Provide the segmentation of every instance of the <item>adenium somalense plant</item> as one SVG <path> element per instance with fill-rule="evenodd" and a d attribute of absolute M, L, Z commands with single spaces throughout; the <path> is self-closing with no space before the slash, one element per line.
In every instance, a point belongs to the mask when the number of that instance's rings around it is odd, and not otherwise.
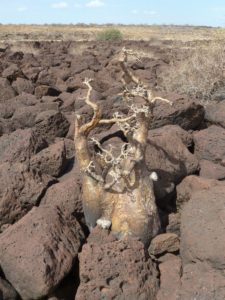
<path fill-rule="evenodd" d="M 127 104 L 129 108 L 129 114 L 124 116 L 118 112 L 114 114 L 113 119 L 102 119 L 101 109 L 98 104 L 91 101 L 91 94 L 92 88 L 90 79 L 85 79 L 84 83 L 88 89 L 87 95 L 85 101 L 93 110 L 93 116 L 90 122 L 82 125 L 82 116 L 76 115 L 75 120 L 75 147 L 76 155 L 82 175 L 83 206 L 86 222 L 90 230 L 98 224 L 104 228 L 110 228 L 120 238 L 130 235 L 141 239 L 144 244 L 148 245 L 150 241 L 158 232 L 160 228 L 160 223 L 153 188 L 153 181 L 157 175 L 148 172 L 145 161 L 145 152 L 147 140 L 149 124 L 152 116 L 154 106 L 157 100 L 164 101 L 171 104 L 169 100 L 159 97 L 154 97 L 152 91 L 129 70 L 127 64 L 129 56 L 134 55 L 139 59 L 133 51 L 123 48 L 119 54 L 119 63 L 122 70 L 122 74 L 121 79 L 124 85 L 123 99 Z M 123 133 L 127 142 L 123 144 L 120 153 L 117 157 L 113 155 L 112 147 L 108 150 L 102 147 L 100 143 L 96 139 L 92 138 L 92 142 L 97 146 L 99 150 L 93 158 L 88 147 L 88 139 L 91 132 L 96 126 L 116 123 Z M 140 106 L 134 103 L 134 98 L 137 96 L 143 100 L 144 104 Z M 128 90 L 128 83 L 130 87 Z"/>

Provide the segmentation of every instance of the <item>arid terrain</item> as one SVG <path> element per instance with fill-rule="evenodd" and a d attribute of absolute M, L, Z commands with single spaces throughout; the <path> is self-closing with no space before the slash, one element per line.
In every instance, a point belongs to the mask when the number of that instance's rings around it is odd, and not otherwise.
<path fill-rule="evenodd" d="M 97 300 L 225 300 L 225 182 L 225 73 L 224 30 L 219 28 L 164 26 L 117 26 L 124 36 L 120 41 L 97 40 L 96 34 L 106 28 L 98 26 L 34 26 L 0 25 L 0 251 L 0 299 Z M 152 112 L 145 157 L 148 173 L 157 172 L 158 180 L 154 182 L 154 191 L 162 229 L 147 248 L 136 238 L 117 239 L 110 230 L 102 229 L 98 226 L 90 233 L 85 222 L 82 204 L 82 189 L 81 176 L 74 148 L 74 112 L 88 122 L 94 113 L 85 102 L 87 88 L 83 82 L 86 78 L 93 78 L 91 99 L 101 106 L 104 119 L 112 118 L 114 113 L 129 114 L 120 97 L 124 87 L 121 81 L 121 70 L 118 64 L 118 55 L 123 47 L 134 51 L 138 59 L 131 57 L 128 63 L 129 70 L 157 95 L 169 99 L 173 106 L 158 101 Z M 110 144 L 119 149 L 125 141 L 120 129 L 115 124 L 96 127 L 92 134 L 106 149 Z M 90 141 L 91 154 L 96 156 L 96 149 Z"/>
<path fill-rule="evenodd" d="M 115 28 L 121 31 L 124 36 L 124 39 L 137 41 L 138 40 L 143 40 L 148 41 L 153 39 L 158 40 L 166 40 L 187 42 L 190 41 L 206 41 L 218 39 L 224 40 L 225 30 L 222 28 L 203 27 L 183 26 L 162 26 L 154 25 L 156 26 L 136 25 L 93 25 L 95 24 L 87 25 L 83 24 L 73 25 L 62 25 L 58 24 L 48 25 L 12 25 L 0 25 L 0 41 L 35 41 L 39 40 L 44 41 L 54 41 L 58 40 L 63 41 L 92 41 L 96 39 L 97 33 L 105 29 Z"/>

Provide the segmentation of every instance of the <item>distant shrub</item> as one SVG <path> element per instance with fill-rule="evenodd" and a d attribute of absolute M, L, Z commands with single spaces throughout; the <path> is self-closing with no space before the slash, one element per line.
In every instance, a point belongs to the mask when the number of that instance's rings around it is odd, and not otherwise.
<path fill-rule="evenodd" d="M 115 41 L 122 40 L 123 38 L 123 36 L 120 30 L 112 28 L 108 29 L 106 29 L 102 31 L 97 34 L 97 40 L 106 41 Z"/>

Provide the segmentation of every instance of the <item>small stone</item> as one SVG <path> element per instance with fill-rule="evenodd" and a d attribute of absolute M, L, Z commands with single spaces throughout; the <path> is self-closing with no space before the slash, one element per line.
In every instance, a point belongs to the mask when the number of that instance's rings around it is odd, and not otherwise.
<path fill-rule="evenodd" d="M 165 261 L 160 264 L 159 263 L 160 277 L 160 288 L 158 293 L 157 294 L 157 300 L 176 300 L 177 295 L 181 285 L 181 276 L 182 270 L 181 259 L 178 257 L 174 255 L 170 254 L 170 255 Z"/>
<path fill-rule="evenodd" d="M 180 242 L 179 238 L 176 234 L 170 233 L 164 233 L 155 237 L 151 242 L 149 249 L 149 254 L 157 256 L 157 255 L 161 255 L 168 252 L 173 253 L 179 251 L 180 247 Z"/>

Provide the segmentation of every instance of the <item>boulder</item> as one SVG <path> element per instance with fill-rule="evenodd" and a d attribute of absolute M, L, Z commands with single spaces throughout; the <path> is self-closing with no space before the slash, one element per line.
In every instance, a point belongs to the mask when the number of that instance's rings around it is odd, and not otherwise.
<path fill-rule="evenodd" d="M 179 300 L 188 300 L 192 299 L 199 300 L 224 300 L 225 298 L 224 272 L 221 272 L 212 268 L 205 262 L 197 262 L 194 264 L 188 264 L 183 267 L 182 284 L 180 290 L 176 299 Z"/>
<path fill-rule="evenodd" d="M 38 204 L 45 191 L 47 190 L 48 186 L 54 182 L 50 176 L 46 175 L 41 175 L 37 172 L 29 170 L 29 169 L 25 164 L 17 163 L 12 164 L 10 163 L 2 163 L 0 166 L 0 182 L 5 183 L 0 185 L 0 227 L 5 224 L 12 224 L 23 216 L 34 206 Z"/>
<path fill-rule="evenodd" d="M 177 196 L 176 203 L 178 210 L 182 210 L 181 209 L 186 202 L 188 202 L 193 194 L 198 191 L 206 191 L 212 187 L 217 186 L 225 186 L 225 184 L 224 183 L 217 180 L 209 179 L 192 175 L 191 176 L 187 176 L 177 187 Z"/>
<path fill-rule="evenodd" d="M 172 213 L 168 215 L 168 223 L 166 227 L 166 232 L 170 233 L 174 233 L 179 236 L 180 236 L 180 214 L 179 212 L 177 213 Z"/>
<path fill-rule="evenodd" d="M 92 232 L 88 239 L 88 243 L 83 246 L 82 251 L 79 255 L 80 267 L 80 284 L 75 299 L 81 299 L 86 300 L 91 299 L 95 300 L 104 299 L 119 299 L 123 300 L 127 299 L 136 300 L 150 300 L 155 298 L 158 287 L 157 271 L 151 259 L 146 255 L 143 244 L 135 239 L 129 239 L 117 241 L 114 237 L 105 230 L 100 229 L 97 227 Z"/>
<path fill-rule="evenodd" d="M 43 69 L 43 67 L 36 65 L 38 66 L 35 66 L 28 64 L 24 66 L 23 65 L 22 70 L 23 72 L 26 77 L 27 78 L 33 82 L 33 83 L 36 82 L 37 79 L 39 74 Z"/>
<path fill-rule="evenodd" d="M 29 93 L 23 92 L 22 93 L 13 98 L 8 101 L 7 100 L 7 104 L 12 103 L 16 106 L 16 108 L 23 106 L 33 106 L 39 103 L 39 99 L 36 98 L 35 95 Z"/>
<path fill-rule="evenodd" d="M 148 250 L 150 255 L 154 255 L 155 256 L 161 255 L 165 253 L 169 253 L 178 252 L 180 248 L 180 242 L 179 238 L 176 234 L 172 233 L 165 233 L 157 235 L 155 238 L 152 239 L 152 240 Z"/>
<path fill-rule="evenodd" d="M 87 61 L 86 63 L 83 57 L 81 57 L 78 56 L 74 58 L 71 63 L 71 67 L 73 75 L 75 75 L 81 73 L 81 72 L 86 70 L 87 68 L 88 70 L 88 66 Z"/>
<path fill-rule="evenodd" d="M 40 112 L 42 113 L 38 114 L 35 120 L 36 125 L 34 130 L 37 134 L 38 135 L 46 139 L 47 142 L 52 143 L 56 137 L 65 137 L 69 129 L 70 124 L 69 123 L 65 116 L 60 112 L 53 110 L 47 110 L 49 111 Z"/>
<path fill-rule="evenodd" d="M 46 142 L 41 136 L 36 134 L 32 129 L 25 129 L 23 130 L 19 129 L 9 134 L 5 134 L 0 137 L 0 163 L 5 162 L 28 162 L 31 156 L 35 154 L 47 146 Z"/>
<path fill-rule="evenodd" d="M 11 86 L 9 82 L 6 78 L 0 78 L 0 102 L 3 102 L 16 96 L 16 92 L 15 91 Z"/>
<path fill-rule="evenodd" d="M 60 91 L 55 88 L 45 85 L 40 85 L 35 88 L 35 96 L 38 98 L 42 98 L 44 96 L 58 96 L 60 93 Z"/>
<path fill-rule="evenodd" d="M 47 96 L 43 96 L 40 101 L 46 108 L 46 110 L 61 110 L 61 106 L 63 103 L 63 102 L 59 97 Z"/>
<path fill-rule="evenodd" d="M 0 264 L 7 280 L 11 283 L 20 295 L 22 299 L 26 300 L 31 299 L 39 299 L 45 296 L 54 290 L 62 280 L 70 271 L 74 263 L 83 239 L 83 234 L 78 222 L 74 219 L 72 220 L 66 219 L 60 209 L 53 207 L 43 206 L 33 208 L 28 214 L 15 224 L 7 229 L 0 236 L 0 249 L 1 255 L 0 260 Z"/>
<path fill-rule="evenodd" d="M 74 105 L 76 100 L 76 96 L 73 94 L 66 92 L 64 92 L 59 95 L 60 100 L 61 98 L 62 104 L 61 110 L 66 112 L 69 111 L 74 111 Z"/>
<path fill-rule="evenodd" d="M 35 155 L 30 159 L 30 167 L 33 169 L 37 169 L 41 171 L 41 173 L 43 173 L 56 177 L 60 176 L 65 169 L 67 164 L 66 157 L 66 152 L 65 145 L 63 141 L 59 141 L 42 150 Z"/>
<path fill-rule="evenodd" d="M 6 78 L 11 82 L 15 80 L 19 77 L 22 77 L 23 79 L 24 76 L 20 68 L 15 64 L 11 64 L 10 66 L 5 69 L 4 70 L 2 73 L 2 77 L 5 78 Z"/>
<path fill-rule="evenodd" d="M 205 119 L 209 124 L 213 124 L 223 126 L 221 127 L 225 128 L 225 101 L 222 101 L 219 103 L 208 105 L 206 106 L 205 111 Z"/>
<path fill-rule="evenodd" d="M 62 210 L 64 214 L 68 216 L 75 215 L 78 217 L 83 215 L 82 201 L 81 196 L 82 196 L 81 185 L 81 177 L 78 169 L 77 172 L 73 172 L 69 177 L 67 177 L 60 182 L 53 185 L 48 189 L 45 195 L 41 201 L 41 205 L 45 205 L 58 207 Z"/>
<path fill-rule="evenodd" d="M 158 101 L 154 109 L 153 116 L 153 120 L 151 124 L 151 128 L 156 128 L 161 127 L 165 125 L 174 124 L 178 125 L 186 130 L 194 129 L 198 129 L 204 119 L 204 110 L 203 106 L 193 101 L 178 96 L 170 95 L 169 94 L 167 98 L 173 102 L 173 105 L 171 106 L 164 102 Z"/>
<path fill-rule="evenodd" d="M 225 178 L 225 167 L 220 165 L 221 164 L 216 164 L 210 161 L 206 160 L 201 160 L 200 163 L 200 171 L 199 175 L 202 177 L 210 179 L 220 180 L 224 180 Z"/>
<path fill-rule="evenodd" d="M 225 186 L 215 186 L 207 190 L 194 193 L 191 198 L 182 209 L 181 214 L 181 252 L 180 250 L 183 266 L 189 263 L 206 262 L 212 267 L 218 270 L 224 270 L 225 266 L 225 241 L 224 237 L 225 223 Z"/>
<path fill-rule="evenodd" d="M 163 262 L 159 264 L 160 278 L 160 288 L 157 294 L 156 300 L 176 300 L 178 296 L 181 284 L 181 280 L 182 268 L 181 259 L 178 257 L 174 255 L 170 255 Z"/>
<path fill-rule="evenodd" d="M 30 94 L 33 94 L 34 92 L 34 86 L 32 82 L 26 79 L 22 78 L 17 78 L 12 84 L 12 86 L 17 93 L 20 94 L 23 92 Z"/>
<path fill-rule="evenodd" d="M 213 125 L 208 128 L 200 131 L 193 134 L 195 147 L 195 154 L 198 158 L 199 160 L 203 159 L 211 161 L 216 163 L 220 163 L 224 158 L 225 160 L 225 129 L 221 127 L 214 125 Z"/>
<path fill-rule="evenodd" d="M 0 118 L 6 119 L 10 119 L 13 115 L 17 107 L 17 105 L 16 105 L 10 101 L 7 101 L 0 103 Z"/>
<path fill-rule="evenodd" d="M 40 105 L 36 105 L 34 106 L 23 106 L 19 107 L 16 109 L 12 118 L 11 121 L 13 125 L 13 128 L 18 129 L 30 128 L 34 126 L 35 125 L 35 121 L 37 114 L 44 110 L 42 108 Z"/>

